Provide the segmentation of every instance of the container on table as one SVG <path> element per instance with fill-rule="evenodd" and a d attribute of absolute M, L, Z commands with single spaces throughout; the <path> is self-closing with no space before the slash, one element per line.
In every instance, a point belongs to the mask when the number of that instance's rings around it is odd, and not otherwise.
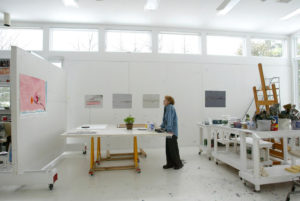
<path fill-rule="evenodd" d="M 300 130 L 300 120 L 293 120 L 292 123 L 292 129 L 295 130 Z"/>
<path fill-rule="evenodd" d="M 271 120 L 257 120 L 257 130 L 260 131 L 270 131 L 271 129 Z"/>
<path fill-rule="evenodd" d="M 288 119 L 279 118 L 278 121 L 279 126 L 279 130 L 289 130 L 291 125 L 291 121 L 292 120 Z"/>

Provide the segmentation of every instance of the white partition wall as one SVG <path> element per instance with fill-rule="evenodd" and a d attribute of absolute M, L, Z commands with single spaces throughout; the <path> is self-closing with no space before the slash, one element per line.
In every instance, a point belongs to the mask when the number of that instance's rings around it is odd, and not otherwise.
<path fill-rule="evenodd" d="M 60 155 L 63 151 L 64 142 L 59 135 L 65 131 L 66 121 L 66 74 L 62 69 L 58 68 L 47 61 L 21 49 L 16 47 L 12 47 L 11 56 L 11 98 L 12 120 L 12 132 L 13 158 L 14 170 L 17 174 L 21 174 L 25 171 L 34 170 L 39 170 Z M 21 114 L 20 101 L 20 75 L 24 75 L 36 78 L 46 82 L 46 112 L 41 112 Z"/>

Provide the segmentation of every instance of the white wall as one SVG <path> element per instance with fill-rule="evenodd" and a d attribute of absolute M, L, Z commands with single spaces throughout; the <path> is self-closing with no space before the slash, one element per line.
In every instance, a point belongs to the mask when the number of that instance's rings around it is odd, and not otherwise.
<path fill-rule="evenodd" d="M 63 152 L 64 142 L 60 135 L 66 130 L 66 74 L 63 70 L 56 67 L 47 61 L 16 47 L 12 47 L 11 68 L 11 99 L 12 121 L 12 136 L 14 168 L 17 173 L 30 170 L 39 170 L 61 154 Z M 47 81 L 47 97 L 46 112 L 24 115 L 20 115 L 19 85 L 19 74 L 23 74 L 35 77 Z"/>
<path fill-rule="evenodd" d="M 65 60 L 64 64 L 67 71 L 68 105 L 68 128 L 72 128 L 87 123 L 122 123 L 122 120 L 126 115 L 131 114 L 135 117 L 137 122 L 153 121 L 160 124 L 163 112 L 163 106 L 159 109 L 142 109 L 142 95 L 146 93 L 160 93 L 162 102 L 164 95 L 171 95 L 175 97 L 177 113 L 179 120 L 179 143 L 184 146 L 189 146 L 198 144 L 198 129 L 195 124 L 209 117 L 217 118 L 225 114 L 242 117 L 253 97 L 252 87 L 260 84 L 257 64 L 258 62 L 254 59 L 250 61 L 246 59 L 232 58 L 213 57 L 200 61 L 196 61 L 190 62 L 186 59 L 181 61 L 173 62 L 169 59 L 161 59 L 153 58 L 146 61 L 140 61 L 140 59 L 129 59 L 126 61 L 119 61 L 115 58 L 97 59 L 91 59 L 87 60 L 78 58 L 72 58 L 70 57 Z M 291 95 L 290 68 L 289 63 L 285 61 L 260 59 L 265 61 L 264 69 L 266 77 L 281 76 L 281 97 L 282 103 L 287 103 L 291 101 Z M 204 108 L 204 90 L 226 90 L 227 94 L 227 99 L 226 108 Z M 131 110 L 125 109 L 112 109 L 112 93 L 133 93 L 133 107 Z M 104 107 L 101 109 L 88 109 L 84 108 L 84 94 L 104 94 Z M 164 140 L 149 138 L 142 141 L 143 147 L 158 147 L 164 145 Z M 123 141 L 110 140 L 110 148 L 126 148 L 131 143 L 131 139 Z"/>

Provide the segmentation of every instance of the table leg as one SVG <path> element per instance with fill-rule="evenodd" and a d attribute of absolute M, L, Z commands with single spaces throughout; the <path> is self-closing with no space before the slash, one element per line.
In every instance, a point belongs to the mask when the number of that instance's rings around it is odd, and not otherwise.
<path fill-rule="evenodd" d="M 101 157 L 101 144 L 100 137 L 98 137 L 97 140 L 97 158 L 96 162 L 99 166 L 100 163 Z"/>
<path fill-rule="evenodd" d="M 137 138 L 138 137 L 134 136 L 134 165 L 137 172 L 140 173 L 141 171 L 139 167 L 138 160 L 138 149 L 137 142 Z"/>
<path fill-rule="evenodd" d="M 260 180 L 261 175 L 260 168 L 260 160 L 259 139 L 258 139 L 254 137 L 253 138 L 253 162 L 254 170 L 253 172 L 255 180 L 256 181 Z M 260 184 L 255 183 L 255 191 L 260 191 Z"/>
<path fill-rule="evenodd" d="M 211 129 L 212 134 L 213 132 L 214 144 L 214 152 L 215 156 L 216 156 L 217 156 L 218 152 L 218 142 L 217 141 L 218 137 L 217 139 L 218 135 L 218 131 L 215 129 Z M 215 157 L 214 160 L 216 162 L 217 162 L 217 158 Z"/>
<path fill-rule="evenodd" d="M 287 163 L 288 159 L 288 141 L 287 137 L 283 137 L 283 150 L 284 154 L 283 152 L 284 160 L 284 164 L 289 164 Z"/>
<path fill-rule="evenodd" d="M 203 131 L 204 129 L 201 127 L 199 127 L 200 134 L 199 139 L 200 137 L 199 141 L 200 139 L 199 153 L 200 156 L 202 152 L 203 152 L 202 147 L 203 146 L 204 146 Z"/>
<path fill-rule="evenodd" d="M 91 137 L 91 149 L 90 153 L 91 151 L 90 160 L 90 167 L 89 174 L 92 175 L 94 174 L 94 137 Z"/>
<path fill-rule="evenodd" d="M 246 139 L 246 135 L 245 137 L 244 133 L 241 132 L 240 135 L 240 156 L 241 166 L 241 170 L 245 170 L 243 171 L 247 170 L 248 166 L 247 168 L 247 152 Z"/>
<path fill-rule="evenodd" d="M 212 153 L 211 144 L 211 132 L 212 132 L 211 128 L 206 127 L 205 130 L 207 138 L 207 150 L 206 152 L 209 159 L 210 161 L 211 159 L 211 151 Z M 216 146 L 215 140 L 214 142 L 214 146 Z"/>

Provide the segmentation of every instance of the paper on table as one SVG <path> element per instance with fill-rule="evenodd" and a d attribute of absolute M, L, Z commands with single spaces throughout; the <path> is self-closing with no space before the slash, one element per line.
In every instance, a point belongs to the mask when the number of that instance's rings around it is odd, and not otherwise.
<path fill-rule="evenodd" d="M 67 132 L 67 134 L 96 134 L 96 131 L 90 131 L 84 130 L 86 131 L 76 130 L 78 131 L 75 130 L 73 131 Z"/>
<path fill-rule="evenodd" d="M 82 129 L 87 130 L 99 130 L 104 129 L 108 126 L 105 124 L 101 124 L 97 125 L 84 125 L 77 128 L 78 130 Z M 81 128 L 83 127 L 89 127 L 87 128 Z"/>

